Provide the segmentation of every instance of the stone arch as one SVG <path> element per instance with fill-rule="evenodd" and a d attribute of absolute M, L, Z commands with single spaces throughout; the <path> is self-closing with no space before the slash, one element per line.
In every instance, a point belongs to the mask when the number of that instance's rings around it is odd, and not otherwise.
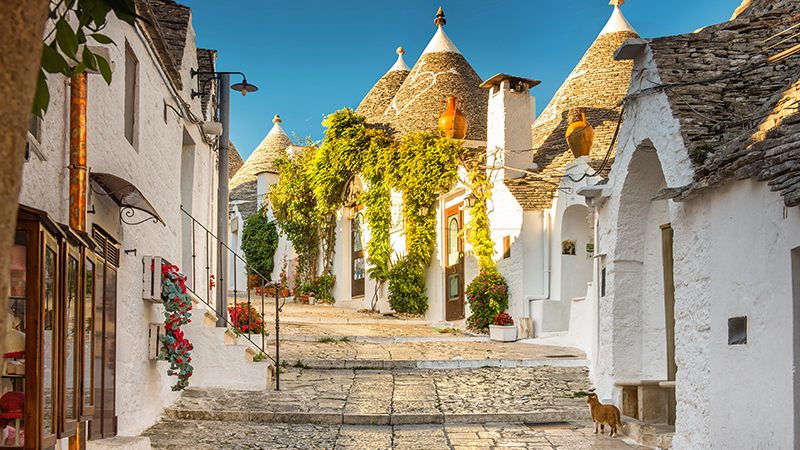
<path fill-rule="evenodd" d="M 670 223 L 668 200 L 652 200 L 656 193 L 667 186 L 665 175 L 656 149 L 649 140 L 645 140 L 634 151 L 629 162 L 619 198 L 619 208 L 615 225 L 617 235 L 609 281 L 612 299 L 613 341 L 613 359 L 614 375 L 615 379 L 664 380 L 667 374 L 666 339 L 662 253 L 661 226 Z"/>

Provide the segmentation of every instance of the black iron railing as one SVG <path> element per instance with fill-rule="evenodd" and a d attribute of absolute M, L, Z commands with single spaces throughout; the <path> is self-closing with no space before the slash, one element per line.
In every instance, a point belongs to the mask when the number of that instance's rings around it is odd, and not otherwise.
<path fill-rule="evenodd" d="M 233 287 L 232 292 L 234 309 L 239 303 L 239 295 L 246 297 L 248 309 L 248 322 L 247 333 L 236 333 L 243 337 L 259 351 L 260 357 L 265 357 L 271 360 L 275 365 L 275 389 L 280 391 L 280 315 L 285 299 L 281 304 L 280 288 L 267 277 L 251 269 L 247 269 L 247 273 L 258 278 L 260 288 L 256 290 L 255 305 L 260 304 L 260 313 L 263 326 L 265 327 L 266 321 L 265 311 L 267 289 L 274 289 L 275 295 L 275 340 L 274 357 L 267 352 L 266 339 L 265 333 L 259 333 L 261 341 L 251 333 L 253 316 L 249 313 L 253 308 L 254 299 L 246 276 L 243 295 L 239 289 L 236 273 L 237 265 L 247 266 L 246 260 L 215 235 L 181 206 L 181 211 L 191 222 L 191 277 L 187 277 L 187 288 L 232 329 L 236 326 L 229 318 L 227 308 L 228 298 L 222 311 L 218 310 L 212 297 L 212 280 L 221 283 L 227 283 L 228 277 L 223 274 L 214 274 L 212 267 L 216 267 L 211 249 L 216 249 L 217 258 L 225 253 L 232 262 L 232 273 Z M 205 267 L 198 267 L 198 238 L 202 240 L 201 244 L 204 249 Z M 198 285 L 198 269 L 205 270 L 204 284 L 205 296 L 200 296 L 203 288 Z"/>

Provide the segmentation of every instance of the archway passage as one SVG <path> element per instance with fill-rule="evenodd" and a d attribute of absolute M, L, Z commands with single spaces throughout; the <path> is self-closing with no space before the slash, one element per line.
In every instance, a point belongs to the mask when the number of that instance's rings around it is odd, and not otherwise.
<path fill-rule="evenodd" d="M 616 227 L 617 236 L 612 265 L 612 299 L 613 334 L 612 353 L 614 377 L 621 392 L 623 414 L 648 423 L 675 424 L 674 387 L 676 368 L 674 354 L 674 287 L 672 265 L 672 233 L 668 200 L 654 200 L 655 195 L 667 185 L 656 150 L 648 141 L 637 148 L 631 159 L 620 197 Z"/>

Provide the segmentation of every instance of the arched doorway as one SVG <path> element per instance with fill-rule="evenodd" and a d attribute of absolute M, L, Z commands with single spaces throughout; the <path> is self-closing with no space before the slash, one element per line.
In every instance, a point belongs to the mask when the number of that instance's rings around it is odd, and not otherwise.
<path fill-rule="evenodd" d="M 560 291 L 560 300 L 568 304 L 574 299 L 581 298 L 586 295 L 587 285 L 592 279 L 592 260 L 593 252 L 592 229 L 592 217 L 589 209 L 586 205 L 576 204 L 566 208 L 563 215 L 561 227 L 561 243 L 560 272 L 561 276 Z"/>
<path fill-rule="evenodd" d="M 606 268 L 610 274 L 613 326 L 613 342 L 611 347 L 614 377 L 621 389 L 623 413 L 647 422 L 675 424 L 674 382 L 676 371 L 674 352 L 674 295 L 672 265 L 672 234 L 668 201 L 660 199 L 655 195 L 667 186 L 657 152 L 649 141 L 645 141 L 632 155 L 619 199 L 619 209 L 616 221 L 616 242 L 612 261 Z"/>

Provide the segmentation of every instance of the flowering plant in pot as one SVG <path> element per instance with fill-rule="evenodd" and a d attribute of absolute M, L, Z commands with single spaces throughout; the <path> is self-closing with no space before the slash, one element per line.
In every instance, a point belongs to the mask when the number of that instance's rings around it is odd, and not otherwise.
<path fill-rule="evenodd" d="M 467 321 L 468 328 L 476 332 L 485 333 L 495 317 L 504 311 L 508 308 L 508 286 L 504 278 L 495 270 L 487 270 L 480 273 L 469 285 L 466 290 L 466 296 L 470 306 L 471 314 Z"/>
<path fill-rule="evenodd" d="M 494 318 L 492 322 L 489 326 L 490 336 L 490 340 L 505 342 L 512 342 L 517 340 L 517 328 L 511 316 L 506 313 L 499 313 Z"/>
<path fill-rule="evenodd" d="M 237 336 L 241 336 L 245 334 L 267 335 L 266 325 L 261 314 L 257 311 L 255 307 L 244 302 L 242 302 L 228 308 L 231 324 L 232 322 L 232 330 Z"/>
<path fill-rule="evenodd" d="M 188 387 L 193 371 L 191 353 L 193 346 L 180 327 L 191 322 L 192 302 L 186 292 L 186 277 L 180 272 L 178 266 L 166 264 L 162 266 L 162 275 L 161 296 L 163 301 L 165 318 L 164 333 L 161 337 L 160 359 L 167 361 L 170 365 L 166 375 L 177 377 L 177 381 L 172 387 L 172 391 L 180 391 Z"/>

